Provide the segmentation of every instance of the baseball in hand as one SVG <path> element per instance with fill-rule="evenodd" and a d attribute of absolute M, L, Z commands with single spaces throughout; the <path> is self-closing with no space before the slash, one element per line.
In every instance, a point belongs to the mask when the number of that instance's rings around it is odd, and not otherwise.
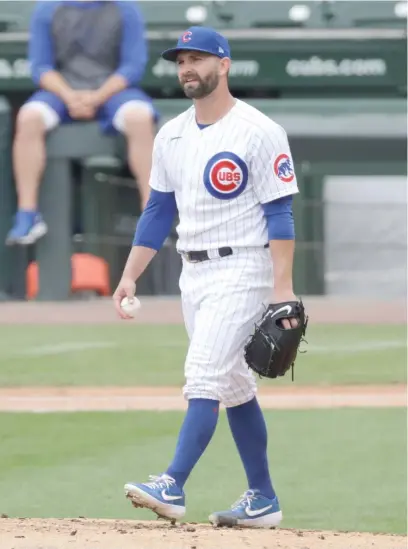
<path fill-rule="evenodd" d="M 124 297 L 121 302 L 121 307 L 125 312 L 127 314 L 132 317 L 134 317 L 138 309 L 140 309 L 141 305 L 141 304 L 138 298 L 134 296 L 133 298 Z"/>

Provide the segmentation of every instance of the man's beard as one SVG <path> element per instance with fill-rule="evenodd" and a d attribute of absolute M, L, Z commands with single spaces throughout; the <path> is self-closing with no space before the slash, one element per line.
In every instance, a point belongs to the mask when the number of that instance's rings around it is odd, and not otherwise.
<path fill-rule="evenodd" d="M 219 77 L 217 73 L 214 73 L 203 79 L 195 75 L 196 81 L 194 83 L 194 87 L 190 87 L 188 82 L 183 84 L 183 89 L 186 96 L 191 99 L 200 99 L 205 97 L 211 94 L 215 90 L 218 85 L 219 81 Z"/>

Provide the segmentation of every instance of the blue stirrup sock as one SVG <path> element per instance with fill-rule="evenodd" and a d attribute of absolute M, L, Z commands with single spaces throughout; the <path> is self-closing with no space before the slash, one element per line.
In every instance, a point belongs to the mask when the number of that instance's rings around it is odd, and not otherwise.
<path fill-rule="evenodd" d="M 262 494 L 268 498 L 273 499 L 276 495 L 272 484 L 268 466 L 267 449 L 267 432 L 265 420 L 263 414 L 256 397 L 250 401 L 238 406 L 227 408 L 227 415 L 231 431 L 238 450 L 247 476 L 249 489 L 259 489 Z"/>
<path fill-rule="evenodd" d="M 173 460 L 166 472 L 168 475 L 175 479 L 177 485 L 182 488 L 194 467 L 204 452 L 210 441 L 215 431 L 219 415 L 219 402 L 215 400 L 205 399 L 190 399 L 188 403 L 188 409 L 182 426 L 180 431 L 175 453 Z"/>

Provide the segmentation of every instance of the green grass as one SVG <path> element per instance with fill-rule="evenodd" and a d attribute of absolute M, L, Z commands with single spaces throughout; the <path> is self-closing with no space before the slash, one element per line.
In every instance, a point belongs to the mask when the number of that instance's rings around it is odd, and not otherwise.
<path fill-rule="evenodd" d="M 150 519 L 156 516 L 145 510 L 134 510 L 123 495 L 123 483 L 130 480 L 146 480 L 148 474 L 161 472 L 171 458 L 182 416 L 179 412 L 134 412 L 124 413 L 24 414 L 0 414 L 0 512 L 11 516 L 62 517 L 84 516 L 89 517 Z M 406 533 L 406 411 L 402 409 L 346 409 L 346 410 L 266 412 L 266 418 L 270 434 L 269 451 L 271 469 L 284 512 L 284 527 L 401 533 Z M 229 506 L 246 488 L 244 475 L 223 412 L 214 439 L 187 483 L 188 521 L 207 521 L 209 512 Z"/>
<path fill-rule="evenodd" d="M 119 325 L 81 326 L 2 326 L 0 333 L 0 386 L 47 385 L 181 385 L 183 381 L 183 370 L 187 344 L 187 338 L 183 326 L 147 326 L 128 323 Z M 307 349 L 307 353 L 298 355 L 295 372 L 295 379 L 298 384 L 363 384 L 400 383 L 406 381 L 406 330 L 405 326 L 317 325 L 311 324 L 307 336 L 309 345 L 303 344 L 302 348 Z M 289 375 L 275 383 L 284 384 L 291 383 Z M 88 348 L 78 349 L 77 345 L 89 345 Z"/>

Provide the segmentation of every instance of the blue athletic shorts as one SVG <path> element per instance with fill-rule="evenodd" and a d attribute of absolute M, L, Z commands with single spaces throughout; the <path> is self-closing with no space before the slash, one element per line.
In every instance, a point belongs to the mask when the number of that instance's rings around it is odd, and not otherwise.
<path fill-rule="evenodd" d="M 100 124 L 102 131 L 106 133 L 117 133 L 117 130 L 113 127 L 112 122 L 116 113 L 121 106 L 128 102 L 133 100 L 142 101 L 151 106 L 155 124 L 159 119 L 159 113 L 154 107 L 151 98 L 141 90 L 137 88 L 129 88 L 114 95 L 99 108 L 96 114 L 96 119 Z M 29 98 L 26 104 L 33 101 L 39 101 L 45 103 L 55 111 L 59 117 L 62 124 L 64 123 L 75 122 L 70 116 L 67 108 L 63 101 L 56 95 L 48 91 L 42 90 L 38 90 Z"/>

